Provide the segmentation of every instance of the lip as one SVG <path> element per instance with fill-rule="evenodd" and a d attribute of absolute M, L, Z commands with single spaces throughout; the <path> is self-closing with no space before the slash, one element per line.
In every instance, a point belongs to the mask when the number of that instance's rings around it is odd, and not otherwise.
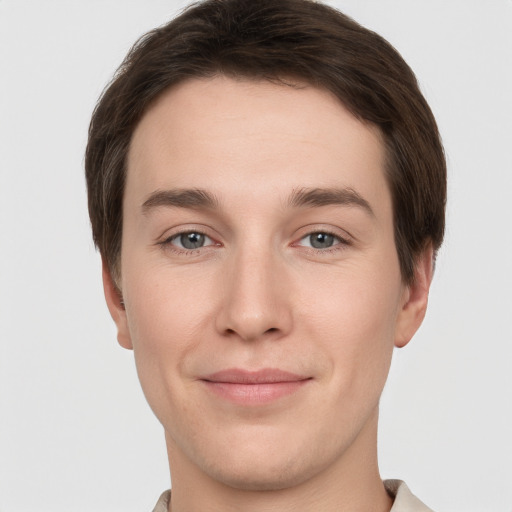
<path fill-rule="evenodd" d="M 200 379 L 212 393 L 224 399 L 239 405 L 263 405 L 293 394 L 309 382 L 311 378 L 278 369 L 269 368 L 253 371 L 233 368 L 216 372 Z"/>

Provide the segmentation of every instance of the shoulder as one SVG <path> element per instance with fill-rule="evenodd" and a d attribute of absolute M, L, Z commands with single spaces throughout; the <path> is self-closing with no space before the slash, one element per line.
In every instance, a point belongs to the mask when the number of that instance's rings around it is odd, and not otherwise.
<path fill-rule="evenodd" d="M 415 497 L 404 482 L 399 480 L 386 480 L 383 482 L 388 493 L 394 500 L 393 506 L 390 512 L 434 512 Z M 152 512 L 168 512 L 168 508 L 170 500 L 171 493 L 170 489 L 161 495 Z"/>
<path fill-rule="evenodd" d="M 153 510 L 153 512 L 168 512 L 168 509 L 170 501 L 171 491 L 167 489 L 160 497 Z"/>
<path fill-rule="evenodd" d="M 416 497 L 412 493 L 404 482 L 400 480 L 385 480 L 384 483 L 386 489 L 389 495 L 394 499 L 394 503 L 390 512 L 434 512 L 424 504 Z"/>

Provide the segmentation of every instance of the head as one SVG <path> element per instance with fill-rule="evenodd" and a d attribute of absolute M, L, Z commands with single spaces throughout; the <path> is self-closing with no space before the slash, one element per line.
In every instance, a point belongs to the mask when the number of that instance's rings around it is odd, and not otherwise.
<path fill-rule="evenodd" d="M 170 23 L 144 36 L 131 51 L 94 111 L 86 157 L 86 168 L 93 235 L 103 257 L 106 297 L 123 346 L 134 349 L 140 380 L 151 407 L 165 427 L 172 463 L 242 489 L 277 489 L 303 482 L 345 459 L 361 460 L 375 442 L 377 408 L 394 346 L 406 344 L 423 319 L 434 257 L 443 237 L 446 168 L 436 124 L 409 67 L 386 41 L 333 9 L 309 0 L 220 0 L 198 3 Z"/>
<path fill-rule="evenodd" d="M 392 199 L 395 241 L 404 282 L 412 281 L 415 257 L 430 243 L 435 254 L 443 240 L 446 193 L 446 171 L 444 155 L 435 119 L 419 88 L 413 72 L 393 47 L 379 35 L 362 27 L 343 14 L 321 3 L 300 0 L 258 1 L 223 0 L 199 3 L 186 10 L 174 20 L 142 37 L 129 53 L 99 102 L 92 118 L 85 161 L 90 215 L 94 240 L 114 277 L 118 279 L 121 269 L 122 209 L 128 151 L 134 130 L 149 107 L 165 91 L 190 78 L 204 78 L 218 75 L 286 84 L 291 87 L 297 81 L 330 91 L 358 119 L 378 127 L 386 149 L 386 178 Z"/>

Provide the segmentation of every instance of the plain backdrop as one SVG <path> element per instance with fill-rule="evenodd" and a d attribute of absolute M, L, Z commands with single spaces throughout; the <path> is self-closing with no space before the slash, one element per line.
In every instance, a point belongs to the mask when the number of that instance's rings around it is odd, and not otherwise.
<path fill-rule="evenodd" d="M 83 171 L 83 155 L 89 118 L 97 98 L 133 42 L 146 31 L 169 20 L 186 2 L 173 0 L 0 0 L 0 512 L 150 511 L 161 491 L 170 486 L 162 429 L 150 411 L 139 388 L 131 353 L 120 348 L 104 302 L 100 278 L 100 260 L 91 243 Z M 446 242 L 440 254 L 426 321 L 410 345 L 396 353 L 382 401 L 379 448 L 382 476 L 404 478 L 417 495 L 437 512 L 512 512 L 512 496 L 512 0 L 341 0 L 329 2 L 388 39 L 412 66 L 438 120 L 449 163 L 449 204 Z"/>

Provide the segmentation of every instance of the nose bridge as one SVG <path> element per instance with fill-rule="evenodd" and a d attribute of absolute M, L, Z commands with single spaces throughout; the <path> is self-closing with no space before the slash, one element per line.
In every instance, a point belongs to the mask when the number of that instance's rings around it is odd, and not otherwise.
<path fill-rule="evenodd" d="M 291 328 L 291 311 L 285 288 L 285 281 L 284 268 L 279 257 L 268 244 L 247 244 L 232 253 L 224 279 L 224 296 L 222 302 L 222 310 L 219 315 L 218 326 L 223 333 L 235 333 L 245 340 L 253 340 L 271 333 L 275 336 L 283 335 Z"/>

